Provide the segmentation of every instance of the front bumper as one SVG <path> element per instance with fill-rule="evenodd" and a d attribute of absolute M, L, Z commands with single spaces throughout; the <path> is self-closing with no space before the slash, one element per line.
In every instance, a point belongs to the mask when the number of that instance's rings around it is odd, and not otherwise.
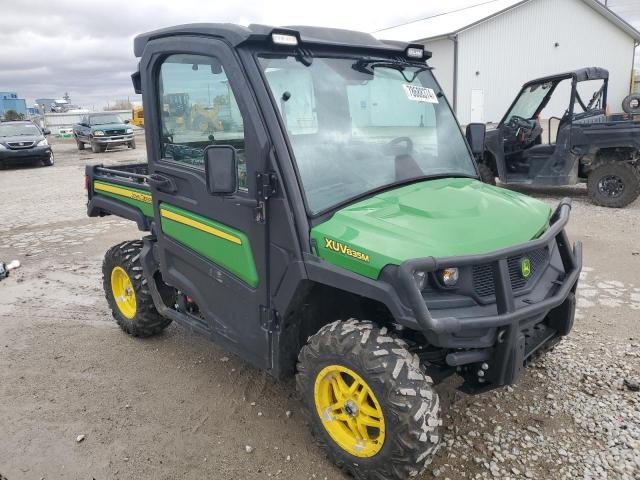
<path fill-rule="evenodd" d="M 43 146 L 20 149 L 4 149 L 0 150 L 0 162 L 7 163 L 15 163 L 46 160 L 50 157 L 51 151 L 50 145 Z"/>
<path fill-rule="evenodd" d="M 549 228 L 538 239 L 485 254 L 455 257 L 439 258 L 430 257 L 406 261 L 398 268 L 398 280 L 418 325 L 431 345 L 451 350 L 446 360 L 449 365 L 458 366 L 487 361 L 492 366 L 486 374 L 492 383 L 501 385 L 515 382 L 527 357 L 554 338 L 568 333 L 572 327 L 575 309 L 575 292 L 582 264 L 582 245 L 578 241 L 571 248 L 564 229 L 568 221 L 572 202 L 566 198 L 561 201 L 551 218 Z M 493 290 L 495 294 L 495 313 L 476 316 L 437 316 L 432 314 L 414 279 L 414 271 L 434 272 L 451 266 L 459 268 L 491 264 L 493 275 Z M 549 288 L 542 297 L 535 300 L 518 298 L 514 291 L 509 269 L 509 259 L 541 249 L 557 250 L 563 272 L 549 284 Z M 471 341 L 460 341 L 467 334 Z M 473 348 L 474 343 L 483 348 Z"/>
<path fill-rule="evenodd" d="M 133 141 L 134 139 L 134 134 L 125 134 L 123 135 L 111 136 L 97 137 L 93 137 L 93 142 L 97 144 L 104 145 L 123 145 Z"/>

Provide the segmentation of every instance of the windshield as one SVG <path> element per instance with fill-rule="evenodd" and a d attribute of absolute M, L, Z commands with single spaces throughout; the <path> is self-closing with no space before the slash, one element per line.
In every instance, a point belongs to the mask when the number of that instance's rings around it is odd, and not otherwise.
<path fill-rule="evenodd" d="M 260 55 L 259 60 L 286 127 L 310 212 L 316 214 L 343 202 L 360 197 L 385 187 L 435 176 L 476 176 L 475 168 L 457 123 L 431 73 L 427 67 L 392 62 L 388 60 L 366 61 L 349 58 L 314 58 L 309 67 L 291 57 Z"/>
<path fill-rule="evenodd" d="M 118 115 L 112 114 L 108 115 L 91 116 L 89 120 L 91 125 L 119 124 L 123 124 L 123 121 Z"/>
<path fill-rule="evenodd" d="M 553 85 L 552 81 L 547 83 L 537 84 L 526 87 L 521 93 L 505 118 L 504 123 L 508 123 L 511 118 L 515 116 L 526 119 L 531 119 L 535 114 Z"/>
<path fill-rule="evenodd" d="M 21 136 L 34 136 L 41 135 L 41 133 L 37 126 L 33 124 L 23 124 L 1 123 L 0 126 L 0 137 Z"/>

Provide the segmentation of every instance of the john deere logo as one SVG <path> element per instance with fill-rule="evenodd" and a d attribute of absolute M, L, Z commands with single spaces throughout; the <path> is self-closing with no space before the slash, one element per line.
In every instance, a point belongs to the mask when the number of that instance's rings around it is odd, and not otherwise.
<path fill-rule="evenodd" d="M 525 257 L 521 259 L 520 264 L 520 270 L 522 277 L 526 279 L 527 278 L 531 275 L 531 263 L 529 258 Z"/>

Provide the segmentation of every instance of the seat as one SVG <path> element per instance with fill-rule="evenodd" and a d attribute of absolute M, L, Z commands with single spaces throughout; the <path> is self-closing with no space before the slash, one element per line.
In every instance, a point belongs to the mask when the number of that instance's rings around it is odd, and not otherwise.
<path fill-rule="evenodd" d="M 553 154 L 555 150 L 556 144 L 538 144 L 524 151 L 524 157 L 539 156 L 543 156 L 547 157 Z"/>

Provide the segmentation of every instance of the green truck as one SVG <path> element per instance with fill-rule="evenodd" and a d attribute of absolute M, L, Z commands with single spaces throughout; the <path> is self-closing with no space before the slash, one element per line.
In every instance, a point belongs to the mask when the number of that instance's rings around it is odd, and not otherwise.
<path fill-rule="evenodd" d="M 88 216 L 116 215 L 134 221 L 145 236 L 116 245 L 107 252 L 103 266 L 104 290 L 115 319 L 124 331 L 137 337 L 157 334 L 174 321 L 202 334 L 279 379 L 294 375 L 305 414 L 317 442 L 337 465 L 359 479 L 403 479 L 419 474 L 430 462 L 439 445 L 439 401 L 433 382 L 458 373 L 466 390 L 475 392 L 516 383 L 529 359 L 569 333 L 574 320 L 576 288 L 581 268 L 581 244 L 571 245 L 564 230 L 569 218 L 570 201 L 563 199 L 554 211 L 542 202 L 514 192 L 482 183 L 470 148 L 483 149 L 483 131 L 469 129 L 466 140 L 428 64 L 429 54 L 421 45 L 378 40 L 366 33 L 314 27 L 279 28 L 260 25 L 197 24 L 173 27 L 137 36 L 133 45 L 140 66 L 131 79 L 144 100 L 148 164 L 87 167 Z M 187 95 L 192 109 L 228 111 L 224 122 L 204 129 L 179 120 L 163 99 Z"/>

